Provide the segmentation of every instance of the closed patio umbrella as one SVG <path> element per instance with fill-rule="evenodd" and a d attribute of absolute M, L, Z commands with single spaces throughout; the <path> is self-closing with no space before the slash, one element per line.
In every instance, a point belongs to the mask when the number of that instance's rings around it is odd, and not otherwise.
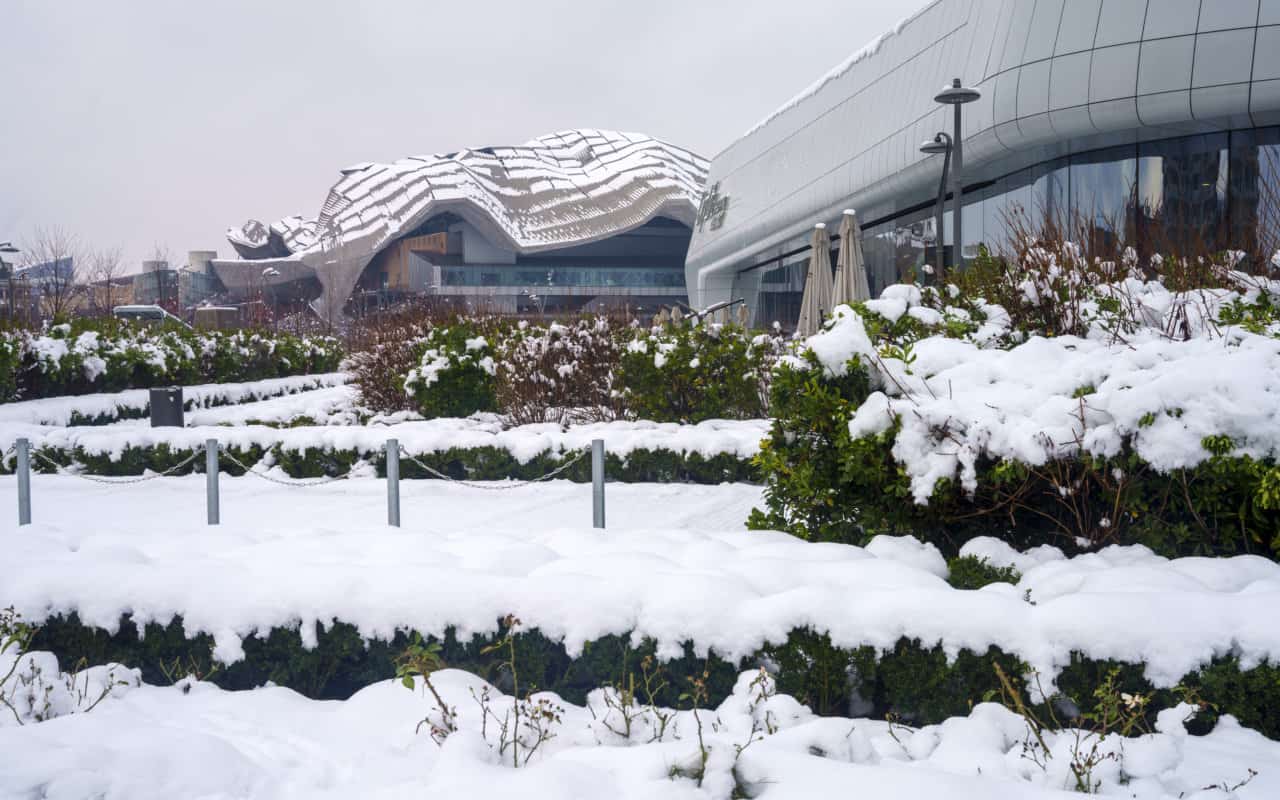
<path fill-rule="evenodd" d="M 797 327 L 797 335 L 805 338 L 815 335 L 821 330 L 823 318 L 831 313 L 833 282 L 830 255 L 830 240 L 824 224 L 817 224 L 814 229 L 811 245 L 811 255 L 802 298 L 800 318 Z"/>
<path fill-rule="evenodd" d="M 871 299 L 856 212 L 847 209 L 843 214 L 840 232 L 840 245 L 836 268 L 832 301 L 833 306 L 865 301 Z"/>

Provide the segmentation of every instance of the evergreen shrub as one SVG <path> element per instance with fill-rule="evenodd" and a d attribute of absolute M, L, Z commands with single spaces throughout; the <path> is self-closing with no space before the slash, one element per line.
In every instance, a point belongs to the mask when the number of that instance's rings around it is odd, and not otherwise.
<path fill-rule="evenodd" d="M 728 696 L 739 672 L 764 665 L 776 673 L 779 691 L 792 695 L 821 715 L 888 717 L 913 725 L 934 724 L 969 711 L 973 704 L 999 693 L 994 663 L 1011 675 L 1026 674 L 1026 664 L 995 647 L 979 652 L 962 650 L 952 658 L 939 646 L 904 637 L 883 653 L 869 647 L 847 649 L 834 646 L 827 635 L 800 628 L 791 632 L 783 643 L 769 645 L 735 664 L 714 655 L 701 657 L 688 645 L 680 658 L 660 663 L 666 683 L 657 698 L 660 704 L 677 708 L 687 680 L 708 670 L 709 703 L 714 706 Z M 317 699 L 344 699 L 368 685 L 396 676 L 394 660 L 407 646 L 415 632 L 402 630 L 391 640 L 363 640 L 354 626 L 338 621 L 315 630 L 315 647 L 305 647 L 299 627 L 279 628 L 243 639 L 244 660 L 222 667 L 213 660 L 213 638 L 205 633 L 187 639 L 181 618 L 139 627 L 126 615 L 115 633 L 84 625 L 73 613 L 46 619 L 38 631 L 31 649 L 52 651 L 62 663 L 119 663 L 141 669 L 145 682 L 162 684 L 194 671 L 226 689 L 249 689 L 270 681 Z M 638 678 L 641 660 L 657 656 L 652 641 L 633 646 L 627 633 L 605 636 L 587 643 L 579 657 L 570 659 L 562 645 L 531 628 L 516 635 L 518 671 L 538 690 L 554 691 L 572 703 L 583 703 L 589 690 Z M 1265 662 L 1245 667 L 1235 658 L 1216 658 L 1181 679 L 1182 687 L 1195 690 L 1209 705 L 1196 724 L 1203 733 L 1222 715 L 1230 714 L 1268 737 L 1280 738 L 1280 719 L 1272 712 L 1280 701 L 1280 665 Z M 1059 693 L 1052 702 L 1088 712 L 1095 701 L 1093 692 L 1113 669 L 1120 669 L 1120 688 L 1134 693 L 1152 691 L 1142 665 L 1101 660 L 1075 653 L 1056 681 Z M 503 653 L 487 652 L 503 633 L 461 638 L 450 628 L 442 640 L 422 636 L 426 642 L 439 642 L 446 665 L 472 672 L 502 688 L 507 678 Z M 1158 691 L 1148 711 L 1151 716 L 1180 702 L 1183 693 L 1170 689 Z"/>

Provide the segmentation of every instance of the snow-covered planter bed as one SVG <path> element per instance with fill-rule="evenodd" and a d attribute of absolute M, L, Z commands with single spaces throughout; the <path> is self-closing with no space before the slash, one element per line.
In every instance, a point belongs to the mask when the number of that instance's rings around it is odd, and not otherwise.
<path fill-rule="evenodd" d="M 1266 326 L 1237 324 L 1241 307 L 1263 305 L 1264 290 L 1171 293 L 1158 284 L 1131 280 L 1111 289 L 1131 311 L 1119 321 L 1105 312 L 1104 298 L 1081 302 L 1075 312 L 1089 319 L 1085 336 L 1045 336 L 1011 327 L 1006 310 L 977 300 L 966 303 L 912 286 L 889 287 L 883 298 L 854 309 L 841 307 L 801 357 L 786 359 L 775 382 L 775 424 L 760 459 L 768 487 L 768 507 L 751 520 L 754 527 L 790 530 L 813 539 L 860 542 L 878 533 L 913 533 L 954 552 L 972 536 L 992 535 L 1023 545 L 1046 543 L 1083 550 L 1111 543 L 1142 542 L 1165 554 L 1255 553 L 1280 557 L 1280 342 Z"/>
<path fill-rule="evenodd" d="M 1280 633 L 1269 610 L 1280 603 L 1280 564 L 1256 557 L 1166 560 L 1141 547 L 1114 547 L 1074 559 L 1046 548 L 1019 554 L 990 538 L 973 543 L 965 553 L 1020 571 L 1015 583 L 992 583 L 976 591 L 951 588 L 946 563 L 935 548 L 909 539 L 877 538 L 866 548 L 804 542 L 784 534 L 619 528 L 530 530 L 519 525 L 392 529 L 364 522 L 282 529 L 261 521 L 219 526 L 148 524 L 135 516 L 83 529 L 38 524 L 9 539 L 5 552 L 23 568 L 0 573 L 0 598 L 45 627 L 36 643 L 69 664 L 80 658 L 139 667 L 151 681 L 158 664 L 179 659 L 207 672 L 217 661 L 227 665 L 214 679 L 241 688 L 272 680 L 316 696 L 342 696 L 387 676 L 410 630 L 442 643 L 445 661 L 492 676 L 502 655 L 484 649 L 501 635 L 501 620 L 511 613 L 523 621 L 520 673 L 572 699 L 593 685 L 625 676 L 647 654 L 668 665 L 675 694 L 705 668 L 712 697 L 724 697 L 739 669 L 770 665 L 784 688 L 823 713 L 895 713 L 915 722 L 939 721 L 998 687 L 993 661 L 1015 676 L 1036 673 L 1050 693 L 1055 686 L 1082 708 L 1113 665 L 1127 688 L 1159 690 L 1152 712 L 1179 701 L 1178 684 L 1197 687 L 1204 699 L 1278 737 L 1274 708 L 1280 701 Z"/>
<path fill-rule="evenodd" d="M 125 420 L 146 418 L 149 414 L 149 389 L 135 389 L 118 392 L 67 396 L 0 404 L 0 427 L 15 424 L 70 427 L 92 425 L 107 425 Z M 351 378 L 347 373 L 334 372 L 319 374 L 266 379 L 259 381 L 192 385 L 183 387 L 183 395 L 189 422 L 199 423 L 207 416 L 193 411 L 245 404 L 255 404 L 261 401 L 293 395 L 312 394 L 314 390 L 345 386 Z M 213 417 L 214 423 L 240 421 L 231 411 L 224 415 Z"/>
<path fill-rule="evenodd" d="M 0 332 L 0 367 L 9 367 L 6 379 L 0 382 L 0 401 L 74 395 L 176 384 L 240 382 L 335 371 L 343 355 L 337 339 L 320 336 L 296 336 L 284 333 L 196 331 L 132 326 L 112 320 L 78 320 L 71 324 L 56 325 L 43 332 L 19 331 Z"/>
<path fill-rule="evenodd" d="M 749 480 L 755 475 L 751 462 L 769 425 L 765 420 L 710 421 L 694 425 L 621 421 L 568 427 L 547 423 L 504 428 L 501 420 L 491 415 L 459 419 L 442 419 L 362 426 L 329 425 L 280 428 L 262 425 L 210 426 L 186 428 L 151 428 L 139 423 L 102 427 L 56 428 L 15 424 L 0 426 L 0 448 L 7 448 L 19 436 L 27 436 L 42 455 L 57 463 L 100 475 L 140 475 L 147 470 L 164 471 L 181 462 L 209 438 L 216 439 L 245 465 L 265 458 L 262 468 L 279 467 L 292 477 L 338 476 L 366 461 L 381 475 L 385 461 L 385 441 L 395 437 L 407 454 L 453 477 L 473 480 L 534 479 L 579 456 L 596 437 L 605 440 L 610 479 L 629 481 L 688 481 L 710 483 Z M 589 480 L 589 460 L 584 459 L 564 475 L 573 480 Z M 427 473 L 409 458 L 402 462 L 402 477 L 428 477 Z M 35 465 L 42 470 L 52 469 L 41 460 Z M 192 463 L 186 470 L 202 469 L 202 463 Z M 235 474 L 240 470 L 229 463 L 224 465 Z M 13 469 L 10 455 L 5 468 Z"/>

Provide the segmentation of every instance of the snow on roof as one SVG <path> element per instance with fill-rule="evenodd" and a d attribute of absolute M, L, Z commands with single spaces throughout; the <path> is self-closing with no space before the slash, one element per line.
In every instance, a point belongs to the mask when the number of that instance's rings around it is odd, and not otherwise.
<path fill-rule="evenodd" d="M 735 140 L 729 147 L 749 137 L 805 100 L 815 95 L 827 85 L 845 75 L 857 64 L 877 54 L 888 40 L 900 34 L 904 29 L 936 4 L 937 0 L 933 1 L 909 16 L 901 20 L 890 30 L 877 36 L 838 65 L 771 113 Z"/>
<path fill-rule="evenodd" d="M 349 166 L 329 192 L 316 219 L 289 217 L 267 226 L 254 220 L 227 233 L 230 241 L 245 258 L 296 255 L 315 268 L 328 294 L 345 299 L 368 262 L 378 251 L 440 212 L 449 211 L 467 219 L 497 245 L 519 252 L 534 252 L 586 243 L 626 232 L 662 215 L 693 226 L 709 162 L 692 152 L 642 134 L 592 129 L 573 129 L 538 137 L 522 145 L 472 148 L 445 155 L 411 156 L 392 163 L 368 163 Z"/>

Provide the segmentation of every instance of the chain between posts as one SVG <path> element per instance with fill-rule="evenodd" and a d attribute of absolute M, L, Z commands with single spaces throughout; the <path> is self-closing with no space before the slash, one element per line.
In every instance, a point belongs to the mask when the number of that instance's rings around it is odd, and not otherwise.
<path fill-rule="evenodd" d="M 401 454 L 430 474 L 437 478 L 471 488 L 493 491 L 502 491 L 514 489 L 550 480 L 566 471 L 587 456 L 590 452 L 590 448 L 585 448 L 580 451 L 577 456 L 548 473 L 535 479 L 505 483 L 498 485 L 470 481 L 454 478 L 426 464 L 409 453 L 402 445 L 399 449 Z"/>
<path fill-rule="evenodd" d="M 430 466 L 409 453 L 404 447 L 400 445 L 399 452 L 409 460 L 436 478 L 475 489 L 494 491 L 510 490 L 550 480 L 562 474 L 584 459 L 591 452 L 589 447 L 581 449 L 575 457 L 542 476 L 530 480 L 509 482 L 497 485 L 454 478 Z M 91 482 L 112 485 L 127 485 L 140 483 L 168 476 L 187 466 L 203 454 L 206 448 L 202 446 L 196 448 L 189 457 L 162 472 L 134 478 L 106 478 L 65 471 L 64 467 L 35 449 L 31 451 L 33 455 L 54 469 L 57 474 L 75 477 Z M 220 454 L 239 467 L 247 474 L 272 483 L 292 488 L 308 488 L 350 479 L 350 473 L 309 481 L 296 481 L 279 479 L 254 470 L 236 457 L 223 445 L 218 448 Z M 1 458 L 6 459 L 16 451 L 16 446 L 11 446 Z"/>
<path fill-rule="evenodd" d="M 219 445 L 219 452 L 224 455 L 232 462 L 244 470 L 245 474 L 254 476 L 263 480 L 276 484 L 292 488 L 309 488 L 349 479 L 351 473 L 307 481 L 296 481 L 279 479 L 253 470 L 238 459 L 224 446 Z"/>
<path fill-rule="evenodd" d="M 75 472 L 64 472 L 64 467 L 46 456 L 37 449 L 32 448 L 31 453 L 37 458 L 53 468 L 57 474 L 69 476 L 96 483 L 112 485 L 125 485 L 141 483 L 170 475 L 186 466 L 202 455 L 205 448 L 201 446 L 194 449 L 191 456 L 162 472 L 133 478 L 107 478 L 87 475 Z"/>

